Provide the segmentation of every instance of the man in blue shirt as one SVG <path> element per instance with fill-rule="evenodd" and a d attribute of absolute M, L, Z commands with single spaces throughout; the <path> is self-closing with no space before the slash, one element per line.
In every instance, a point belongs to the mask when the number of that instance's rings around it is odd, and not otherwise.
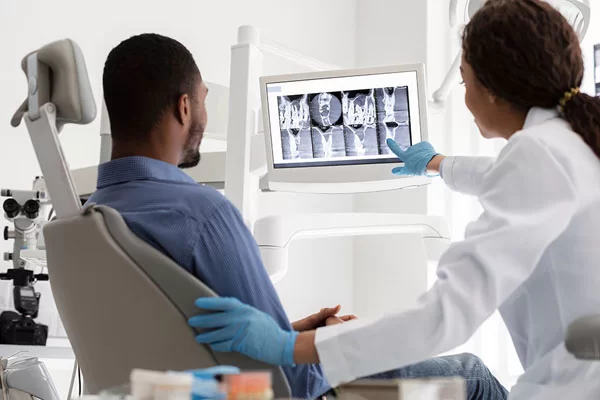
<path fill-rule="evenodd" d="M 221 296 L 234 297 L 271 315 L 283 329 L 308 330 L 315 328 L 337 313 L 338 308 L 328 309 L 293 324 L 289 321 L 261 260 L 258 247 L 236 208 L 216 190 L 197 183 L 180 169 L 198 165 L 200 158 L 199 148 L 207 121 L 205 102 L 208 91 L 192 56 L 186 48 L 175 40 L 154 34 L 143 34 L 124 41 L 111 51 L 105 64 L 103 78 L 104 96 L 110 119 L 113 143 L 112 160 L 99 166 L 97 190 L 88 201 L 109 206 L 118 210 L 134 233 L 170 257 L 191 274 L 190 279 L 198 278 Z M 456 357 L 440 358 L 401 370 L 390 372 L 379 377 L 403 377 L 453 375 L 468 376 L 478 383 L 469 392 L 480 393 L 476 399 L 502 399 L 506 397 L 491 397 L 502 388 L 477 358 L 468 354 Z M 308 398 L 319 396 L 330 389 L 318 364 L 283 367 L 295 397 Z"/>

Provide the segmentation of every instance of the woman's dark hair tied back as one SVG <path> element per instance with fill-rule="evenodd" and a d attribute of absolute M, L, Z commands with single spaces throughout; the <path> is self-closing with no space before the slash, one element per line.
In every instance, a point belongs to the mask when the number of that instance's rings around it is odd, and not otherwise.
<path fill-rule="evenodd" d="M 463 36 L 463 50 L 465 59 L 472 68 L 477 79 L 490 91 L 520 110 L 527 111 L 533 107 L 548 108 L 560 108 L 563 117 L 600 158 L 600 99 L 578 92 L 583 79 L 584 63 L 579 39 L 575 31 L 561 13 L 543 0 L 488 0 L 472 19 L 465 29 Z"/>
<path fill-rule="evenodd" d="M 600 158 L 600 99 L 591 96 L 585 93 L 579 93 L 570 100 L 563 108 L 562 112 L 563 118 L 569 122 L 573 130 L 578 133 Z"/>
<path fill-rule="evenodd" d="M 581 91 L 579 87 L 575 88 L 574 88 L 569 91 L 565 93 L 563 97 L 559 102 L 560 111 L 563 112 L 566 105 L 573 97 L 581 93 Z"/>

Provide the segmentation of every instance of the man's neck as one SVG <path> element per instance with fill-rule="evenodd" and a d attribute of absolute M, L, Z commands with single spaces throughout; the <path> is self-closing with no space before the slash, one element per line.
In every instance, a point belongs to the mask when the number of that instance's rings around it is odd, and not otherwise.
<path fill-rule="evenodd" d="M 117 144 L 113 143 L 112 153 L 111 156 L 111 160 L 134 156 L 151 158 L 168 163 L 174 165 L 178 164 L 177 160 L 174 160 L 175 157 L 169 156 L 166 152 L 162 151 L 146 146 L 124 146 L 121 144 Z"/>

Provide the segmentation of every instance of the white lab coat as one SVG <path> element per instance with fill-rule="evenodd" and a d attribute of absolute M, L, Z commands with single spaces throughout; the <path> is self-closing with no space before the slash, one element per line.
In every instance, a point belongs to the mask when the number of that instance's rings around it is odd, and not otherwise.
<path fill-rule="evenodd" d="M 499 309 L 511 335 L 525 372 L 511 391 L 512 400 L 583 399 L 600 398 L 600 362 L 578 361 L 563 347 L 567 326 L 580 316 L 600 313 L 600 161 L 586 144 L 554 110 L 532 109 L 528 115 L 523 130 L 513 135 L 497 158 L 450 157 L 444 162 L 442 176 L 448 186 L 457 191 L 478 196 L 484 210 L 479 219 L 469 224 L 464 241 L 453 243 L 440 260 L 436 285 L 420 298 L 418 306 L 408 311 L 387 315 L 376 320 L 359 320 L 317 330 L 316 345 L 327 380 L 333 385 L 411 364 L 450 350 L 464 343 L 495 310 Z"/>

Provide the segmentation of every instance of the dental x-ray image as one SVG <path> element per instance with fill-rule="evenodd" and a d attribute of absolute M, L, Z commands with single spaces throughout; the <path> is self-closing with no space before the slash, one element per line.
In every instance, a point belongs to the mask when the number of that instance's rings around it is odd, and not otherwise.
<path fill-rule="evenodd" d="M 314 158 L 321 158 L 346 157 L 346 148 L 344 140 L 344 128 L 342 125 L 342 112 L 341 93 L 337 92 L 324 92 L 322 93 L 314 93 L 308 95 L 308 100 L 310 107 L 310 114 L 313 125 L 312 129 L 313 151 Z"/>
<path fill-rule="evenodd" d="M 379 126 L 379 148 L 380 154 L 392 154 L 386 143 L 388 138 L 394 139 L 400 146 L 404 150 L 411 145 L 410 117 L 409 112 L 408 87 L 390 87 L 386 88 L 380 88 L 376 89 L 377 106 L 377 118 Z"/>
<path fill-rule="evenodd" d="M 375 88 L 374 89 L 360 90 L 342 92 L 342 107 L 344 122 L 344 127 L 346 150 L 346 156 L 370 156 L 379 154 L 378 143 L 376 113 Z"/>
<path fill-rule="evenodd" d="M 323 93 L 313 94 L 309 94 L 310 114 L 313 122 L 313 126 L 327 127 L 342 124 L 342 114 L 341 93 L 337 92 L 329 93 L 328 91 Z"/>
<path fill-rule="evenodd" d="M 314 158 L 324 158 L 345 157 L 346 155 L 342 114 L 341 93 L 337 92 L 325 92 L 308 95 L 312 125 L 313 154 Z"/>
<path fill-rule="evenodd" d="M 314 148 L 314 158 L 326 158 L 343 157 L 347 156 L 345 147 L 344 130 L 344 126 L 335 126 L 323 127 L 320 126 L 312 128 L 313 150 Z"/>
<path fill-rule="evenodd" d="M 278 100 L 283 156 L 283 160 L 308 159 L 320 159 L 388 155 L 392 154 L 386 143 L 387 138 L 392 138 L 398 142 L 403 149 L 411 145 L 409 108 L 407 87 L 388 87 L 336 92 L 327 92 L 297 95 L 279 96 Z"/>
<path fill-rule="evenodd" d="M 308 95 L 297 95 L 295 96 L 282 96 L 278 98 L 279 112 L 279 117 L 281 133 L 283 156 L 284 160 L 303 158 L 313 158 L 313 150 L 311 134 L 311 126 L 308 99 Z"/>

